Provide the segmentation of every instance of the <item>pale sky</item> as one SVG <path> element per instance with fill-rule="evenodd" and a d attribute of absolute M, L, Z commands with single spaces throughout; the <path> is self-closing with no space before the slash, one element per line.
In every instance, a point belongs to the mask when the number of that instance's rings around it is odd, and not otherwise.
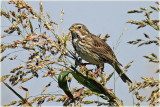
<path fill-rule="evenodd" d="M 135 40 L 140 38 L 145 39 L 143 32 L 154 37 L 158 36 L 158 32 L 154 30 L 154 29 L 150 27 L 146 27 L 141 29 L 137 29 L 137 26 L 126 23 L 127 21 L 132 20 L 136 20 L 141 21 L 139 20 L 145 19 L 144 14 L 138 13 L 140 14 L 128 14 L 127 12 L 130 10 L 137 10 L 143 7 L 149 8 L 149 6 L 156 6 L 154 2 L 150 1 L 93 1 L 76 1 L 78 2 L 70 1 L 43 1 L 44 12 L 50 14 L 51 18 L 56 21 L 59 21 L 60 17 L 59 13 L 63 9 L 65 13 L 63 16 L 64 21 L 61 25 L 59 31 L 63 30 L 69 33 L 68 28 L 74 23 L 81 23 L 86 25 L 90 32 L 97 35 L 100 34 L 104 35 L 108 34 L 112 36 L 106 42 L 111 46 L 112 50 L 115 46 L 121 34 L 122 36 L 118 48 L 114 51 L 120 63 L 124 66 L 130 61 L 134 61 L 131 67 L 127 73 L 127 76 L 133 81 L 141 81 L 140 77 L 151 77 L 158 68 L 157 64 L 148 63 L 148 60 L 141 56 L 148 55 L 154 53 L 158 54 L 158 50 L 157 46 L 153 45 L 138 47 L 135 45 L 131 45 L 126 42 L 130 41 Z M 13 87 L 16 90 L 23 96 L 25 96 L 25 92 L 19 89 L 18 86 L 23 85 L 21 86 L 27 87 L 30 91 L 30 95 L 36 95 L 40 94 L 40 93 L 43 88 L 50 80 L 49 78 L 36 78 L 23 84 L 19 84 Z M 122 82 L 119 77 L 116 82 L 116 94 L 118 98 L 124 101 L 124 105 L 129 106 L 133 106 L 132 93 L 130 93 L 127 85 Z M 9 103 L 10 101 L 19 100 L 7 87 L 2 84 L 2 105 Z M 8 62 L 6 59 L 2 65 L 2 75 L 8 74 L 13 67 L 19 63 Z M 39 2 L 37 1 L 35 2 L 31 1 L 27 3 L 29 3 L 35 10 L 39 11 Z M 9 11 L 15 8 L 13 6 L 9 6 L 6 2 L 2 2 L 2 8 Z M 112 67 L 105 63 L 105 71 L 108 75 L 113 71 Z M 113 77 L 107 84 L 108 88 L 114 89 L 114 82 Z M 8 22 L 2 17 L 2 31 L 7 28 L 3 26 L 8 26 Z M 55 83 L 46 91 L 49 92 L 51 91 L 56 92 L 54 86 L 57 87 L 57 84 Z M 53 102 L 48 103 L 44 103 L 45 106 L 54 105 L 62 105 L 61 103 Z M 153 14 L 152 17 L 154 19 L 158 19 L 158 14 Z M 3 42 L 13 41 L 13 39 L 2 39 Z M 76 81 L 72 86 L 77 86 Z M 24 52 L 22 56 L 24 58 L 25 54 Z M 143 93 L 144 95 L 148 95 L 147 93 Z M 62 91 L 57 93 L 63 93 Z M 116 77 L 118 76 L 116 73 Z"/>

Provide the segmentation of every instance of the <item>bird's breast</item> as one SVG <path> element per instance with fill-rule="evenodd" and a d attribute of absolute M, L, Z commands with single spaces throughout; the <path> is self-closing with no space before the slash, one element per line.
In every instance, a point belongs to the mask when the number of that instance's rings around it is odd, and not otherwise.
<path fill-rule="evenodd" d="M 72 43 L 77 53 L 81 58 L 90 63 L 93 64 L 97 65 L 102 63 L 104 63 L 99 60 L 101 58 L 99 56 L 91 51 L 93 48 L 88 44 L 84 42 L 82 41 L 84 40 L 80 40 L 74 39 L 73 38 Z"/>

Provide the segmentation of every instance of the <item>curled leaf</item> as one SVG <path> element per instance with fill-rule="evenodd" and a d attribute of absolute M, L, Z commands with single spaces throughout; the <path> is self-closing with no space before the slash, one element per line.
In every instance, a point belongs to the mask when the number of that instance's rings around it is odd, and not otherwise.
<path fill-rule="evenodd" d="M 58 84 L 59 86 L 65 93 L 69 98 L 73 99 L 73 96 L 68 87 L 67 81 L 67 77 L 70 72 L 66 71 L 61 71 L 61 73 L 59 75 L 58 80 Z"/>

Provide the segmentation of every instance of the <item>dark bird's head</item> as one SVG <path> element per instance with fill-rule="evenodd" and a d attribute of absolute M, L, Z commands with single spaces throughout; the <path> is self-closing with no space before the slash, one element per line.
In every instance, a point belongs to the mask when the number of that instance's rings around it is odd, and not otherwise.
<path fill-rule="evenodd" d="M 75 38 L 73 36 L 75 36 L 82 39 L 83 38 L 89 34 L 90 34 L 90 33 L 86 26 L 82 24 L 78 23 L 76 23 L 72 25 L 69 29 L 71 32 L 73 38 Z"/>

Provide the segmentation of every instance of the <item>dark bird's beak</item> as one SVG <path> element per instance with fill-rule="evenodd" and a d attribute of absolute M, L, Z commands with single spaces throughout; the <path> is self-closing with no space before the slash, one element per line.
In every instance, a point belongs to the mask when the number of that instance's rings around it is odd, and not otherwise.
<path fill-rule="evenodd" d="M 75 28 L 71 27 L 68 29 L 71 31 L 75 31 Z"/>

